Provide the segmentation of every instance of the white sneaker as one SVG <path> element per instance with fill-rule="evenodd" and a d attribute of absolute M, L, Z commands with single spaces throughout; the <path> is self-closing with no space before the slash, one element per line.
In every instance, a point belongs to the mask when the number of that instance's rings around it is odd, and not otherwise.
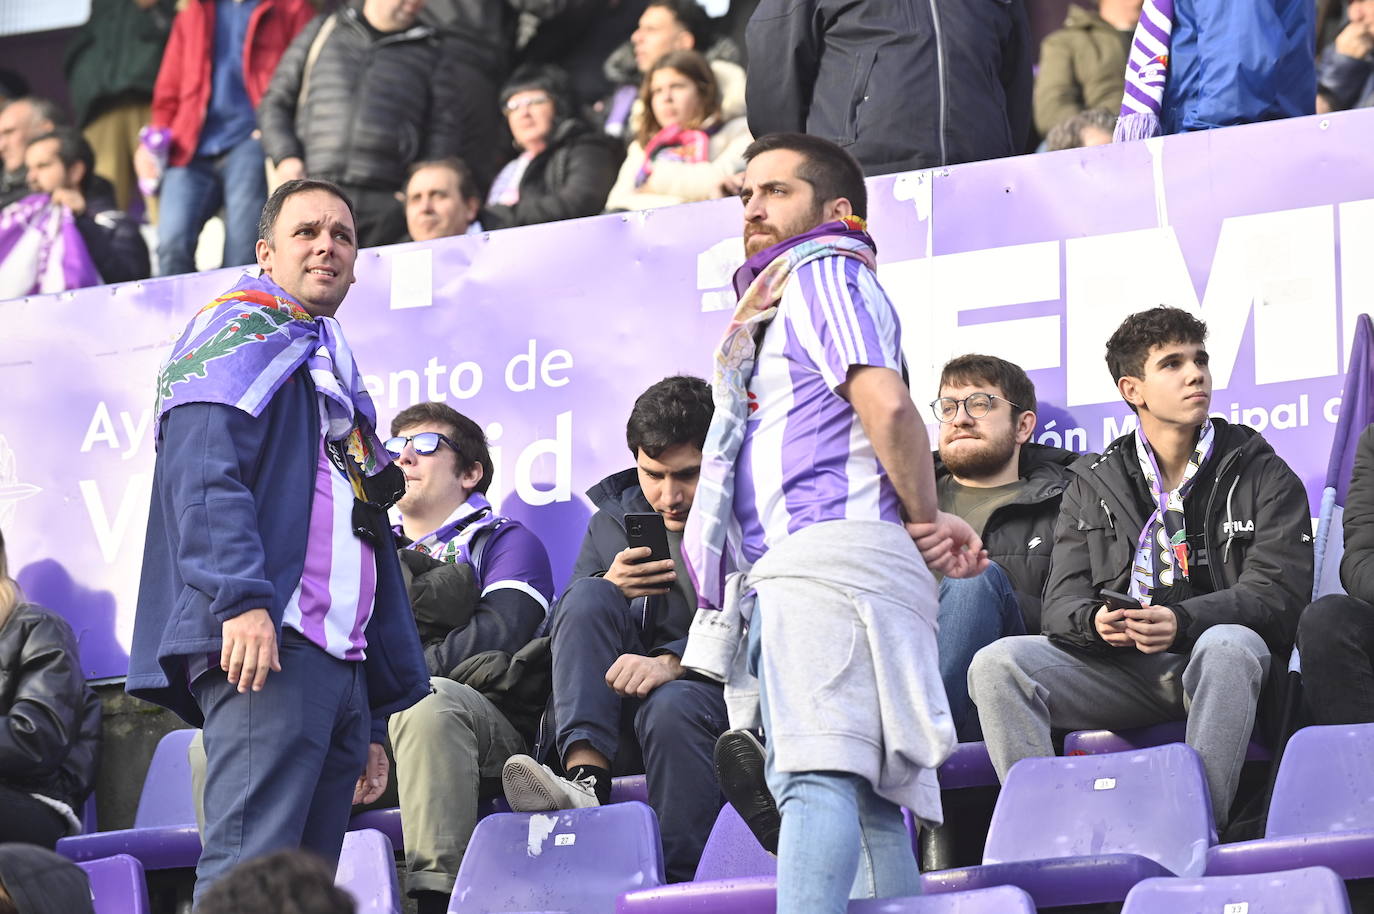
<path fill-rule="evenodd" d="M 595 790 L 596 778 L 591 775 L 574 781 L 557 775 L 547 766 L 540 764 L 528 755 L 514 755 L 503 765 L 502 780 L 507 801 L 514 812 L 539 812 L 566 809 L 596 807 L 600 805 Z"/>

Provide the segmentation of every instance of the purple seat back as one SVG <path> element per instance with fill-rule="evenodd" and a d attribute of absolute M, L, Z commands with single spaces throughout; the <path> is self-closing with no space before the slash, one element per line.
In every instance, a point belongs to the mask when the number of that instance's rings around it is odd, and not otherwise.
<path fill-rule="evenodd" d="M 1200 876 L 1205 867 L 1207 849 L 1217 841 L 1205 776 L 1198 755 L 1185 744 L 1172 744 L 1133 752 L 1086 756 L 1024 759 L 1012 766 L 999 796 L 989 828 L 983 860 L 984 864 L 1108 854 L 1134 854 L 1153 860 L 1177 875 Z"/>
<path fill-rule="evenodd" d="M 1248 914 L 1350 914 L 1350 906 L 1344 884 L 1336 873 L 1326 867 L 1312 867 L 1287 871 L 1250 875 L 1197 878 L 1152 878 L 1138 883 L 1128 894 L 1121 914 L 1219 914 L 1224 911 L 1244 911 Z"/>
<path fill-rule="evenodd" d="M 1005 885 L 978 890 L 901 898 L 852 901 L 848 907 L 849 914 L 1035 914 L 1036 908 L 1029 894 L 1016 886 Z"/>
<path fill-rule="evenodd" d="M 90 883 L 95 914 L 149 914 L 149 903 L 144 874 L 144 869 L 140 862 L 132 856 L 121 854 L 109 857 L 76 863 L 86 873 Z"/>
<path fill-rule="evenodd" d="M 1186 741 L 1186 720 L 1167 722 L 1140 728 L 1120 730 L 1083 730 L 1071 732 L 1065 735 L 1063 750 L 1064 756 L 1098 754 L 1127 751 Z M 1252 739 L 1247 746 L 1246 761 L 1267 761 L 1272 757 L 1269 749 Z"/>
<path fill-rule="evenodd" d="M 763 848 L 733 806 L 726 802 L 722 808 L 704 847 L 695 876 L 695 881 L 721 880 L 742 877 L 775 876 L 777 871 L 777 859 Z"/>
<path fill-rule="evenodd" d="M 335 884 L 346 891 L 355 899 L 357 914 L 400 914 L 402 905 L 392 844 L 386 835 L 374 828 L 346 832 L 336 872 Z"/>
<path fill-rule="evenodd" d="M 191 740 L 198 731 L 194 729 L 173 730 L 163 736 L 156 747 L 145 778 L 134 822 L 134 828 L 196 825 L 196 816 L 188 749 Z"/>
<path fill-rule="evenodd" d="M 946 790 L 973 787 L 994 786 L 998 784 L 998 778 L 989 756 L 984 742 L 957 743 L 951 754 L 939 768 L 937 774 L 941 789 Z"/>
<path fill-rule="evenodd" d="M 632 801 L 598 807 L 542 813 L 507 813 L 486 816 L 478 823 L 460 867 L 448 910 L 452 912 L 507 912 L 558 911 L 568 914 L 600 914 L 611 910 L 621 893 L 663 884 L 662 852 L 656 816 L 646 804 Z"/>
<path fill-rule="evenodd" d="M 1307 727 L 1295 733 L 1287 744 L 1275 783 L 1266 829 L 1266 837 L 1374 829 L 1374 724 Z"/>

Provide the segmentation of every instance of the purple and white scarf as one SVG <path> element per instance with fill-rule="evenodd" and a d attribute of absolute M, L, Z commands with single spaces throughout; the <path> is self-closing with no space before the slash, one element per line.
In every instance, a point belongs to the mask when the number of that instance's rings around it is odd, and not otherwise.
<path fill-rule="evenodd" d="M 1200 468 L 1211 452 L 1214 436 L 1214 425 L 1207 419 L 1200 429 L 1198 441 L 1176 488 L 1165 492 L 1162 487 L 1163 474 L 1160 472 L 1154 451 L 1140 430 L 1135 433 L 1136 454 L 1140 468 L 1150 488 L 1155 507 L 1145 523 L 1139 538 L 1131 578 L 1131 595 L 1145 603 L 1151 602 L 1156 591 L 1172 587 L 1179 579 L 1186 580 L 1190 577 L 1189 555 L 1183 502 Z"/>
<path fill-rule="evenodd" d="M 418 538 L 406 547 L 450 564 L 471 564 L 470 544 L 478 532 L 500 523 L 501 517 L 495 514 L 490 503 L 482 493 L 473 492 L 463 504 L 459 506 L 439 528 Z M 403 529 L 399 525 L 393 529 L 398 534 L 403 534 Z"/>
<path fill-rule="evenodd" d="M 1127 66 L 1123 99 L 1113 138 L 1116 143 L 1158 136 L 1161 132 L 1162 103 L 1167 81 L 1172 27 L 1174 16 L 1174 0 L 1145 0 L 1134 35 Z"/>
<path fill-rule="evenodd" d="M 90 257 L 70 209 L 62 205 L 54 205 L 47 194 L 35 194 L 21 199 L 0 211 L 0 300 L 72 290 L 101 284 L 102 280 Z"/>

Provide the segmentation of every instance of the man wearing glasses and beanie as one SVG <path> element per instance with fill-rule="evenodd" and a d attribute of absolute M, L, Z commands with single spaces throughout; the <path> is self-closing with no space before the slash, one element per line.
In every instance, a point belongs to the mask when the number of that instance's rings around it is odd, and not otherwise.
<path fill-rule="evenodd" d="M 197 866 L 196 897 L 239 862 L 286 848 L 305 847 L 332 864 L 338 858 L 353 802 L 371 802 L 383 792 L 388 777 L 384 746 L 387 716 L 420 700 L 430 689 L 385 511 L 404 486 L 375 431 L 375 410 L 335 315 L 354 280 L 357 243 L 352 203 L 336 185 L 299 179 L 282 184 L 263 208 L 256 251 L 259 266 L 195 316 L 160 371 L 156 463 L 127 684 L 130 695 L 168 707 L 203 732 L 207 761 L 203 850 Z"/>
<path fill-rule="evenodd" d="M 1039 631 L 1040 597 L 1048 572 L 1060 500 L 1070 477 L 1068 466 L 1081 455 L 1060 448 L 1034 444 L 1030 440 L 1037 423 L 1035 387 L 1019 365 L 992 356 L 969 354 L 950 360 L 942 370 L 938 397 L 930 406 L 940 426 L 935 466 L 940 510 L 963 518 L 981 538 L 991 560 L 986 571 L 972 578 L 941 577 L 938 643 L 940 667 L 953 718 L 962 738 L 977 740 L 976 712 L 970 713 L 966 673 L 976 651 L 1001 637 Z"/>
<path fill-rule="evenodd" d="M 497 514 L 486 497 L 494 470 L 484 433 L 473 420 L 440 403 L 424 402 L 401 411 L 391 423 L 392 437 L 384 444 L 405 474 L 405 494 L 396 502 L 403 520 L 396 531 L 404 547 L 402 559 L 412 577 L 411 596 L 434 692 L 390 721 L 390 734 L 395 757 L 407 867 L 407 892 L 417 898 L 419 914 L 445 911 L 464 852 L 477 821 L 479 799 L 500 793 L 501 768 L 509 756 L 524 752 L 536 719 L 512 721 L 510 708 L 500 708 L 471 683 L 527 646 L 546 617 L 554 590 L 548 554 L 539 539 L 519 522 Z"/>

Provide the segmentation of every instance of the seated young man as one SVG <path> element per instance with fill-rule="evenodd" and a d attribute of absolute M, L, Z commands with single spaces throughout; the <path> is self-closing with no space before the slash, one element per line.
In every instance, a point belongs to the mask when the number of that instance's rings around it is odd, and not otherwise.
<path fill-rule="evenodd" d="M 969 354 L 950 360 L 942 370 L 938 398 L 930 405 L 940 425 L 935 467 L 940 510 L 963 518 L 981 538 L 991 561 L 985 572 L 970 578 L 941 578 L 938 641 L 941 674 L 956 727 L 970 737 L 976 730 L 976 717 L 970 713 L 966 681 L 969 665 L 976 651 L 1003 636 L 1039 630 L 1041 596 L 1049 568 L 1055 522 L 1077 453 L 1030 442 L 1037 420 L 1035 387 L 1019 365 L 992 356 Z"/>
<path fill-rule="evenodd" d="M 1374 723 L 1374 424 L 1366 428 L 1359 439 L 1343 517 L 1344 542 L 1339 575 L 1346 594 L 1329 594 L 1318 599 L 1303 612 L 1298 629 L 1298 644 L 1301 654 L 1304 697 L 1313 723 L 1328 725 Z"/>
<path fill-rule="evenodd" d="M 420 914 L 445 911 L 460 863 L 477 820 L 479 799 L 500 793 L 497 779 L 507 757 L 527 750 L 529 733 L 522 733 L 505 712 L 475 688 L 462 683 L 464 662 L 487 652 L 516 653 L 530 641 L 545 618 L 553 591 L 550 563 L 542 542 L 519 522 L 496 514 L 485 496 L 494 468 L 483 432 L 476 423 L 444 404 L 427 402 L 404 409 L 391 423 L 392 438 L 385 443 L 406 476 L 406 493 L 397 503 L 402 519 L 398 539 L 409 550 L 438 560 L 430 569 L 419 556 L 402 556 L 417 582 L 410 590 L 434 692 L 407 710 L 391 716 L 389 730 L 395 761 L 407 866 L 407 891 L 418 899 Z M 442 574 L 453 566 L 471 570 L 471 577 Z"/>
<path fill-rule="evenodd" d="M 1300 612 L 1311 596 L 1313 565 L 1308 502 L 1301 481 L 1256 431 L 1208 415 L 1212 389 L 1203 322 L 1177 308 L 1158 307 L 1129 316 L 1107 342 L 1107 362 L 1121 395 L 1137 414 L 1140 428 L 1114 441 L 1100 458 L 1085 457 L 1072 465 L 1073 480 L 1064 494 L 1041 615 L 1042 637 L 1006 638 L 978 651 L 969 670 L 969 688 L 999 778 L 1020 758 L 1052 755 L 1051 728 L 1132 728 L 1186 718 L 1186 740 L 1202 758 L 1218 828 L 1226 825 L 1265 677 L 1271 665 L 1283 669 Z M 1130 609 L 1108 606 L 1104 589 L 1129 595 Z"/>
<path fill-rule="evenodd" d="M 728 724 L 721 685 L 684 676 L 680 660 L 698 601 L 681 559 L 681 539 L 696 489 L 702 449 L 713 412 L 711 394 L 704 380 L 671 376 L 651 386 L 636 401 L 627 426 L 627 441 L 637 467 L 609 476 L 587 493 L 599 510 L 592 516 L 569 586 L 556 607 L 552 621 L 554 747 L 566 779 L 526 755 L 509 759 L 502 775 L 508 802 L 518 812 L 594 806 L 608 802 L 612 773 L 646 772 L 650 805 L 659 817 L 667 876 L 672 881 L 691 880 L 721 803 L 711 760 L 715 740 Z M 672 559 L 648 562 L 649 547 L 627 548 L 626 514 L 656 512 L 663 517 Z"/>

